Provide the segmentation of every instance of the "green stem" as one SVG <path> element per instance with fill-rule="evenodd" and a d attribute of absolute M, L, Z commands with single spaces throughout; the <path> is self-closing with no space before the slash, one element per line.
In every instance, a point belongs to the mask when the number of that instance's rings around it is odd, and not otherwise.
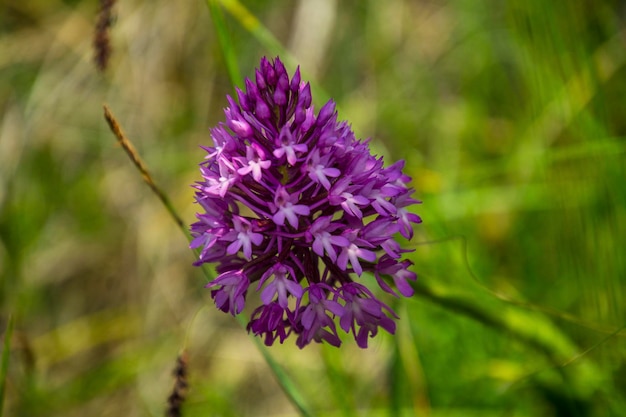
<path fill-rule="evenodd" d="M 309 407 L 305 402 L 304 398 L 292 379 L 285 371 L 275 360 L 266 347 L 262 343 L 258 337 L 253 337 L 254 342 L 270 368 L 276 377 L 278 383 L 289 399 L 302 416 L 307 417 L 312 417 L 316 414 L 312 413 Z M 243 314 L 239 314 L 236 318 L 243 328 L 246 326 L 248 319 Z"/>

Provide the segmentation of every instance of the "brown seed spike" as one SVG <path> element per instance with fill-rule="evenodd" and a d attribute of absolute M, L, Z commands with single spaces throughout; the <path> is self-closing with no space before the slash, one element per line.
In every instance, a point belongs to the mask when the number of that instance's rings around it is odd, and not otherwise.
<path fill-rule="evenodd" d="M 170 395 L 167 401 L 168 405 L 166 413 L 166 417 L 182 417 L 182 406 L 186 397 L 188 387 L 187 378 L 187 371 L 188 361 L 186 352 L 183 352 L 177 357 L 176 366 L 173 372 L 175 379 L 174 386 Z"/>
<path fill-rule="evenodd" d="M 95 27 L 95 30 L 93 43 L 94 51 L 94 60 L 97 67 L 100 71 L 106 70 L 111 53 L 111 48 L 109 32 L 113 22 L 113 16 L 112 11 L 115 0 L 100 0 L 100 9 Z"/>

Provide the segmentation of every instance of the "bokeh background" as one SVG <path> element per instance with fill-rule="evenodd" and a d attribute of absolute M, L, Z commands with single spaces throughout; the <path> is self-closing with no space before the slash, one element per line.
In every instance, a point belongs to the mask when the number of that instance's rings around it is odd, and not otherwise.
<path fill-rule="evenodd" d="M 315 416 L 626 416 L 625 246 L 626 240 L 626 8 L 622 1 L 464 0 L 225 0 L 212 3 L 224 19 L 226 39 L 244 76 L 251 76 L 261 56 L 281 54 L 292 72 L 297 63 L 318 91 L 317 107 L 329 96 L 337 101 L 341 119 L 349 119 L 359 138 L 372 137 L 372 148 L 389 163 L 403 158 L 421 204 L 418 210 L 424 221 L 409 245 L 419 278 L 416 297 L 390 301 L 401 317 L 396 337 L 380 334 L 362 351 L 347 337 L 340 350 L 317 345 L 298 350 L 291 339 L 268 350 L 289 375 Z M 0 333 L 13 317 L 3 410 L 5 416 L 163 416 L 178 354 L 187 352 L 189 387 L 184 416 L 298 416 L 254 342 L 232 317 L 215 310 L 183 235 L 120 148 L 103 119 L 102 104 L 107 102 L 155 178 L 187 223 L 194 221 L 192 182 L 200 178 L 196 167 L 205 154 L 198 146 L 211 144 L 207 129 L 221 120 L 226 95 L 233 92 L 210 9 L 205 1 L 117 0 L 110 32 L 112 56 L 104 73 L 94 66 L 92 42 L 99 6 L 95 0 L 2 0 L 0 8 Z"/>

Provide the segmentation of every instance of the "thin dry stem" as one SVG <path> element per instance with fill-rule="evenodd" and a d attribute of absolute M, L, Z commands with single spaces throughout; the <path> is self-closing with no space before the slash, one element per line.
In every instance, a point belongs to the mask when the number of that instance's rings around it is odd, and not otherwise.
<path fill-rule="evenodd" d="M 145 181 L 167 209 L 179 227 L 186 233 L 187 233 L 182 220 L 173 207 L 165 193 L 157 186 L 147 168 L 129 139 L 124 134 L 119 123 L 106 104 L 103 105 L 105 118 L 111 130 L 116 137 L 119 143 L 123 148 L 141 174 L 144 181 Z"/>

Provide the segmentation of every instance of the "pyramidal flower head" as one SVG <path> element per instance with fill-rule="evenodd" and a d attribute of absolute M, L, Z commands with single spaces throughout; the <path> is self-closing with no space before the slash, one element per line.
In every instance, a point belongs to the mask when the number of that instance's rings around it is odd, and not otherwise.
<path fill-rule="evenodd" d="M 408 282 L 417 278 L 410 270 L 411 262 L 401 257 L 409 250 L 402 250 L 393 236 L 413 237 L 413 224 L 422 220 L 408 209 L 419 201 L 410 198 L 413 190 L 407 187 L 410 178 L 402 173 L 403 161 L 385 167 L 382 159 L 371 154 L 366 140 L 357 140 L 348 124 L 338 120 L 334 102 L 330 101 L 316 112 L 312 104 L 310 84 L 301 81 L 299 69 L 290 77 L 281 61 L 263 58 L 253 81 L 245 79 L 245 91 L 236 89 L 238 103 L 229 96 L 224 121 L 210 131 L 214 146 L 204 148 L 208 154 L 200 166 L 202 180 L 195 184 L 196 200 L 201 210 L 191 228 L 193 239 L 191 246 L 200 252 L 196 264 L 215 263 L 219 276 L 207 285 L 218 309 L 235 315 L 240 314 L 249 298 L 259 304 L 252 314 L 247 331 L 264 338 L 267 346 L 295 334 L 297 345 L 301 348 L 313 341 L 340 346 L 339 329 L 352 334 L 360 347 L 367 347 L 368 339 L 377 334 L 379 328 L 394 334 L 396 314 L 360 281 L 364 274 L 371 274 L 382 290 L 394 295 L 412 296 L 413 291 Z"/>

